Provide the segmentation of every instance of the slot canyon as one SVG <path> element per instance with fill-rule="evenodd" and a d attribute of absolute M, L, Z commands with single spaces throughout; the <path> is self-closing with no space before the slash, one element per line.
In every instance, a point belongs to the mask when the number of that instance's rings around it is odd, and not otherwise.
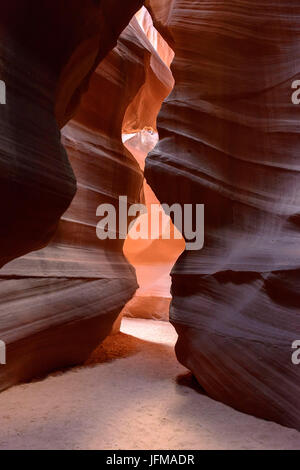
<path fill-rule="evenodd" d="M 6 85 L 6 102 L 0 105 L 0 339 L 6 347 L 5 362 L 0 365 L 0 449 L 128 449 L 300 449 L 300 366 L 292 362 L 293 343 L 300 339 L 300 265 L 297 255 L 300 245 L 299 109 L 291 102 L 292 83 L 300 74 L 300 6 L 295 2 L 237 0 L 232 2 L 191 0 L 43 0 L 32 5 L 28 0 L 9 0 L 0 9 L 0 78 Z M 181 226 L 163 210 L 164 205 L 205 205 L 204 246 L 197 251 L 187 248 L 186 221 Z M 115 233 L 101 239 L 97 235 L 98 207 L 113 207 L 117 215 Z M 128 233 L 122 238 L 119 197 L 125 195 Z M 147 236 L 136 240 L 131 234 L 145 222 Z M 132 216 L 129 207 L 144 205 L 148 213 Z M 154 204 L 160 213 L 154 228 L 151 210 Z M 151 239 L 151 229 L 158 235 Z"/>

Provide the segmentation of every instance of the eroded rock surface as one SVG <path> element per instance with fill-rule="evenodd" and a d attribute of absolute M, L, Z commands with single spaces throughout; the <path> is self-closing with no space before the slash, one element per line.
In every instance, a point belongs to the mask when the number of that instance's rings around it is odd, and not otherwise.
<path fill-rule="evenodd" d="M 6 257 L 10 250 L 4 243 L 10 243 L 11 251 L 10 258 L 43 245 L 56 229 L 55 235 L 47 247 L 30 253 L 7 264 L 1 271 L 0 338 L 7 344 L 7 365 L 0 368 L 0 389 L 57 368 L 77 364 L 86 360 L 90 353 L 109 333 L 116 318 L 137 287 L 135 272 L 122 254 L 122 240 L 100 241 L 96 235 L 96 225 L 100 218 L 96 216 L 96 209 L 102 203 L 118 204 L 118 195 L 127 195 L 129 203 L 140 202 L 143 175 L 136 161 L 123 146 L 121 138 L 123 120 L 126 110 L 145 81 L 144 59 L 145 51 L 143 44 L 138 44 L 129 27 L 125 30 L 117 46 L 99 66 L 91 77 L 89 90 L 83 97 L 80 106 L 73 119 L 63 130 L 63 141 L 77 180 L 77 193 L 72 203 L 57 226 L 61 213 L 66 210 L 74 194 L 75 179 L 60 140 L 60 135 L 54 116 L 54 104 L 58 123 L 64 123 L 75 110 L 75 104 L 89 75 L 102 54 L 112 47 L 121 31 L 141 2 L 126 2 L 127 8 L 114 2 L 93 2 L 75 11 L 74 2 L 65 2 L 56 18 L 51 13 L 55 3 L 42 2 L 49 14 L 47 22 L 42 12 L 37 13 L 38 25 L 24 45 L 24 56 L 20 58 L 24 67 L 24 87 L 15 92 L 13 79 L 19 80 L 20 70 L 15 71 L 16 75 L 6 76 L 8 87 L 8 106 L 0 108 L 5 126 L 1 130 L 2 160 L 4 185 L 1 184 L 1 202 L 11 219 L 2 219 L 6 224 L 1 225 L 3 240 L 1 251 Z M 43 39 L 39 44 L 29 42 L 38 36 L 44 19 L 44 27 L 57 26 L 45 40 L 46 45 L 54 37 L 53 51 L 45 50 L 45 61 L 48 53 L 50 64 L 45 65 L 45 77 L 53 79 L 45 91 L 42 66 L 34 48 L 43 47 Z M 20 44 L 22 28 L 15 39 L 13 27 L 8 29 L 7 44 Z M 63 30 L 64 13 L 67 4 L 74 13 L 74 25 L 69 17 Z M 41 103 L 36 93 L 49 93 L 52 98 Z M 86 39 L 92 56 L 83 61 Z M 33 83 L 29 82 L 29 66 L 35 70 Z M 9 75 L 15 70 L 8 62 L 5 70 Z M 71 37 L 62 45 L 59 40 L 69 33 Z M 24 22 L 28 13 L 24 2 L 19 2 L 24 8 Z M 26 69 L 26 52 L 32 60 Z M 17 219 L 19 212 L 13 211 L 15 203 L 23 218 Z M 14 60 L 21 53 L 14 48 Z M 25 184 L 24 195 L 18 184 Z M 62 66 L 53 72 L 51 65 Z M 114 19 L 108 17 L 114 9 Z M 16 229 L 9 238 L 12 226 Z M 39 88 L 35 79 L 42 81 Z M 68 88 L 72 82 L 73 92 Z"/>
<path fill-rule="evenodd" d="M 169 273 L 177 258 L 184 249 L 184 241 L 180 233 L 176 230 L 177 239 L 174 233 L 174 228 L 168 216 L 161 210 L 161 215 L 158 215 L 159 207 L 159 202 L 148 184 L 144 181 L 144 195 L 148 213 L 139 217 L 136 222 L 136 226 L 147 225 L 148 229 L 147 239 L 130 239 L 130 232 L 124 246 L 124 253 L 131 264 L 135 267 L 139 286 L 135 296 L 124 308 L 123 314 L 133 317 L 159 319 L 168 321 L 169 316 L 170 294 L 171 281 Z M 128 108 L 125 115 L 123 125 L 123 137 L 126 147 L 136 159 L 143 171 L 147 155 L 156 145 L 158 138 L 156 130 L 157 116 L 163 102 L 170 93 L 174 85 L 174 79 L 169 67 L 174 57 L 174 52 L 154 27 L 150 14 L 144 7 L 137 14 L 135 22 L 131 22 L 131 26 L 138 39 L 145 47 L 148 53 L 145 62 L 145 82 Z M 169 229 L 171 234 L 170 240 L 166 235 Z M 152 210 L 157 209 L 155 215 L 151 216 Z M 156 230 L 156 237 L 151 236 Z"/>
<path fill-rule="evenodd" d="M 118 37 L 143 2 L 139 0 L 129 0 L 121 3 L 116 0 L 88 0 L 84 2 L 77 0 L 43 0 L 32 5 L 28 0 L 12 0 L 1 6 L 0 31 L 0 77 L 6 83 L 7 104 L 0 107 L 1 138 L 0 145 L 0 211 L 2 219 L 0 234 L 1 245 L 0 254 L 0 266 L 17 257 L 46 245 L 55 232 L 59 219 L 69 205 L 75 193 L 76 187 L 75 179 L 64 149 L 61 145 L 59 128 L 68 121 L 75 111 L 81 95 L 86 89 L 91 74 L 98 64 L 115 45 Z"/>
<path fill-rule="evenodd" d="M 300 338 L 299 257 L 299 208 L 300 204 L 299 151 L 299 109 L 291 103 L 291 84 L 299 72 L 299 7 L 294 3 L 267 1 L 235 2 L 229 5 L 218 2 L 150 0 L 146 2 L 155 20 L 155 25 L 174 48 L 175 56 L 172 69 L 176 84 L 174 90 L 161 109 L 158 126 L 161 140 L 146 162 L 146 178 L 161 202 L 205 203 L 205 248 L 199 252 L 187 251 L 180 257 L 173 270 L 173 297 L 170 316 L 180 336 L 176 348 L 178 359 L 191 370 L 209 395 L 242 411 L 300 428 L 300 367 L 291 364 L 292 342 Z"/>

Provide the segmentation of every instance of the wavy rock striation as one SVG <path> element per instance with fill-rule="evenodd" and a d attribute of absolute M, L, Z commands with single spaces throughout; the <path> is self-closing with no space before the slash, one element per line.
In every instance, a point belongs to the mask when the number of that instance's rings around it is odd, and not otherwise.
<path fill-rule="evenodd" d="M 161 140 L 146 161 L 146 178 L 161 202 L 205 203 L 205 248 L 199 252 L 184 251 L 172 271 L 173 295 L 170 317 L 179 334 L 176 350 L 179 360 L 193 372 L 204 389 L 210 396 L 240 410 L 300 429 L 300 366 L 293 365 L 291 359 L 293 341 L 300 338 L 299 253 L 300 240 L 299 225 L 300 188 L 299 165 L 299 109 L 291 103 L 291 84 L 299 72 L 300 62 L 299 6 L 292 2 L 283 4 L 277 0 L 257 1 L 238 1 L 228 4 L 217 2 L 148 0 L 146 4 L 151 12 L 157 28 L 175 50 L 175 59 L 171 68 L 177 85 L 161 109 L 158 126 Z"/>
<path fill-rule="evenodd" d="M 123 314 L 127 316 L 165 320 L 169 320 L 170 290 L 171 279 L 169 273 L 174 263 L 184 248 L 184 241 L 179 233 L 179 239 L 163 239 L 162 234 L 170 228 L 170 218 L 161 211 L 161 225 L 151 215 L 151 209 L 154 203 L 159 208 L 159 202 L 150 187 L 144 181 L 144 195 L 148 213 L 140 216 L 136 222 L 136 226 L 143 222 L 148 224 L 148 238 L 135 240 L 130 238 L 130 232 L 124 246 L 124 253 L 131 264 L 135 267 L 138 281 L 140 287 L 133 298 L 124 309 Z M 143 44 L 147 52 L 145 56 L 145 82 L 128 108 L 125 115 L 123 125 L 123 136 L 126 148 L 130 151 L 144 171 L 145 160 L 149 151 L 153 149 L 157 142 L 158 137 L 156 127 L 157 116 L 163 102 L 171 91 L 174 85 L 174 81 L 170 66 L 175 54 L 154 27 L 149 12 L 143 7 L 136 15 L 135 19 L 130 25 L 139 42 Z M 159 238 L 151 238 L 151 230 L 156 230 Z"/>
<path fill-rule="evenodd" d="M 0 367 L 0 388 L 3 389 L 21 380 L 26 380 L 56 368 L 77 364 L 86 360 L 90 353 L 109 333 L 115 320 L 125 304 L 133 295 L 137 287 L 135 272 L 126 260 L 122 252 L 122 240 L 99 240 L 96 235 L 96 226 L 100 219 L 96 214 L 97 207 L 103 202 L 117 205 L 119 195 L 127 195 L 129 203 L 140 202 L 143 174 L 134 158 L 124 147 L 121 140 L 122 126 L 126 110 L 145 81 L 145 49 L 128 26 L 122 35 L 117 46 L 99 66 L 90 79 L 89 91 L 83 96 L 80 106 L 73 119 L 63 130 L 63 143 L 66 149 L 77 180 L 77 194 L 60 222 L 51 243 L 45 248 L 30 253 L 7 264 L 1 271 L 0 338 L 7 344 L 7 365 Z M 31 120 L 27 122 L 30 128 L 15 130 L 8 134 L 12 121 L 8 122 L 1 139 L 1 144 L 5 144 L 4 137 L 11 136 L 9 151 L 21 150 L 13 161 L 20 181 L 25 180 L 32 204 L 30 210 L 31 218 L 26 211 L 25 229 L 36 222 L 44 235 L 47 227 L 47 219 L 55 209 L 55 227 L 62 208 L 52 199 L 42 199 L 48 183 L 58 192 L 67 193 L 65 210 L 73 194 L 75 179 L 65 156 L 65 180 L 60 175 L 61 162 L 55 149 L 60 148 L 60 155 L 64 155 L 53 114 L 51 118 L 56 131 L 55 138 L 58 145 L 52 145 L 48 120 L 44 123 L 37 96 L 28 94 L 25 101 L 21 96 L 22 113 L 30 112 Z M 125 16 L 123 5 L 119 9 L 122 20 L 114 25 L 115 19 L 109 22 L 112 37 L 102 42 L 101 35 L 108 26 L 96 20 L 97 10 L 89 13 L 92 24 L 95 20 L 98 30 L 95 39 L 98 48 L 110 47 L 117 36 L 122 24 L 139 2 L 128 2 Z M 69 80 L 73 83 L 72 74 L 87 72 L 92 64 L 82 64 L 83 58 L 75 54 L 76 58 L 71 60 Z M 59 123 L 65 121 L 75 100 L 67 98 L 68 106 L 57 106 L 64 111 L 60 112 Z M 24 204 L 29 209 L 16 182 L 15 187 L 10 179 L 10 192 L 14 187 L 22 209 Z M 114 3 L 102 2 L 102 16 L 109 15 Z M 37 152 L 40 165 L 33 166 L 30 150 Z M 41 234 L 36 232 L 30 248 L 41 242 Z M 23 232 L 19 230 L 16 234 L 17 242 L 23 244 Z M 84 10 L 80 17 L 80 11 L 76 12 L 84 28 Z M 15 116 L 17 111 L 8 109 L 3 114 Z M 64 100 L 62 91 L 57 90 L 61 97 L 56 103 L 61 104 Z M 18 157 L 24 161 L 24 167 L 18 167 Z M 15 243 L 11 243 L 12 255 L 16 254 Z M 2 205 L 9 195 L 2 193 Z M 45 125 L 44 134 L 40 134 L 40 125 Z M 38 182 L 39 192 L 34 184 L 34 177 Z M 69 194 L 65 187 L 71 181 Z M 8 237 L 6 226 L 2 235 Z M 27 103 L 34 102 L 28 110 Z"/>
<path fill-rule="evenodd" d="M 75 193 L 76 183 L 65 152 L 60 142 L 59 127 L 66 123 L 75 112 L 81 95 L 86 89 L 90 76 L 100 61 L 115 45 L 118 37 L 143 2 L 139 0 L 130 0 L 121 4 L 116 0 L 88 0 L 84 2 L 77 0 L 44 0 L 36 3 L 33 8 L 27 0 L 12 0 L 1 6 L 0 31 L 0 79 L 6 82 L 7 104 L 0 107 L 0 208 L 2 220 L 0 232 L 1 247 L 0 252 L 0 266 L 17 257 L 46 245 L 56 230 L 59 219 L 69 205 Z"/>

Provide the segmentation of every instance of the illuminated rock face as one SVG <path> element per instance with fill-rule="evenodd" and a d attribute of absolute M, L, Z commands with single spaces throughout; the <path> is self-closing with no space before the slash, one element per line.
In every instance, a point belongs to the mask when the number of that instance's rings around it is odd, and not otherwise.
<path fill-rule="evenodd" d="M 159 207 L 159 202 L 150 187 L 144 181 L 144 197 L 148 212 L 138 218 L 135 225 L 145 222 L 148 226 L 148 238 L 135 240 L 130 238 L 130 232 L 124 246 L 124 253 L 131 264 L 135 267 L 139 286 L 135 296 L 124 308 L 123 314 L 127 316 L 165 320 L 169 319 L 170 291 L 171 284 L 170 273 L 171 269 L 179 255 L 184 249 L 184 240 L 179 232 L 177 240 L 174 235 L 169 239 L 162 239 L 163 232 L 170 228 L 170 218 L 161 211 L 163 216 L 160 224 L 158 218 L 151 217 L 151 210 L 154 206 Z M 125 115 L 123 125 L 123 135 L 126 147 L 136 159 L 143 171 L 144 169 L 146 156 L 156 145 L 158 138 L 156 127 L 157 116 L 163 102 L 171 91 L 174 85 L 174 79 L 169 67 L 175 55 L 172 50 L 154 27 L 151 17 L 146 9 L 142 8 L 136 15 L 136 20 L 131 22 L 131 27 L 148 52 L 145 63 L 145 82 L 128 108 Z M 156 231 L 160 238 L 151 238 L 151 229 Z"/>
<path fill-rule="evenodd" d="M 201 252 L 184 252 L 173 269 L 171 319 L 180 335 L 176 349 L 179 360 L 189 368 L 209 395 L 243 411 L 300 428 L 300 368 L 291 363 L 291 343 L 300 336 L 299 311 L 299 219 L 298 108 L 291 104 L 291 84 L 299 70 L 299 7 L 277 1 L 235 2 L 234 10 L 219 2 L 146 0 L 157 28 L 176 52 L 172 69 L 177 85 L 160 113 L 159 126 L 161 141 L 148 159 L 146 177 L 161 202 L 202 203 L 206 204 L 205 247 Z M 1 80 L 6 80 L 7 104 L 0 107 L 0 191 L 1 229 L 0 267 L 8 263 L 1 271 L 0 338 L 7 343 L 7 365 L 0 368 L 0 389 L 56 368 L 80 363 L 109 332 L 122 307 L 133 294 L 137 286 L 134 271 L 122 255 L 122 241 L 101 242 L 95 237 L 96 207 L 102 202 L 115 203 L 116 195 L 127 194 L 131 203 L 140 200 L 142 174 L 134 158 L 122 147 L 121 132 L 135 132 L 149 126 L 153 128 L 161 101 L 172 85 L 152 43 L 160 40 L 152 28 L 147 15 L 140 14 L 124 32 L 118 46 L 97 69 L 98 64 L 114 46 L 120 33 L 143 2 L 139 0 L 85 0 L 43 0 L 30 9 L 27 0 L 12 0 L 1 6 L 0 59 Z M 63 137 L 78 183 L 78 193 L 69 208 L 76 189 L 75 178 L 60 139 L 60 130 L 75 115 L 74 119 L 64 128 Z M 80 97 L 86 89 L 93 72 L 90 88 L 78 110 Z M 148 113 L 144 113 L 143 100 L 150 104 Z M 169 51 L 162 62 L 172 61 Z M 45 247 L 56 232 L 51 244 Z"/>
<path fill-rule="evenodd" d="M 161 202 L 205 203 L 205 248 L 199 252 L 184 252 L 172 270 L 173 294 L 170 316 L 179 334 L 176 350 L 179 360 L 191 370 L 209 395 L 240 410 L 290 426 L 300 428 L 300 367 L 292 364 L 292 342 L 300 338 L 299 253 L 300 240 L 299 231 L 300 184 L 299 165 L 299 109 L 291 103 L 291 84 L 299 70 L 300 61 L 298 28 L 300 8 L 275 1 L 236 2 L 234 9 L 219 2 L 148 0 L 146 4 L 152 13 L 157 28 L 176 51 L 172 69 L 176 84 L 174 90 L 161 109 L 158 125 L 161 141 L 146 161 L 146 178 Z"/>
<path fill-rule="evenodd" d="M 45 0 L 30 7 L 28 0 L 12 0 L 1 6 L 0 31 L 0 68 L 1 80 L 5 81 L 7 90 L 7 104 L 0 107 L 1 136 L 0 147 L 0 209 L 2 220 L 0 235 L 1 244 L 0 255 L 0 266 L 17 257 L 46 245 L 55 231 L 59 219 L 70 203 L 75 193 L 76 183 L 65 152 L 60 142 L 59 128 L 68 121 L 75 111 L 82 93 L 87 87 L 90 76 L 100 61 L 115 45 L 119 35 L 143 2 L 139 0 L 130 0 L 121 4 L 116 0 L 88 0 L 84 2 L 77 0 Z"/>
<path fill-rule="evenodd" d="M 137 163 L 124 147 L 121 140 L 122 124 L 126 109 L 144 82 L 144 48 L 128 28 L 123 34 L 118 45 L 101 64 L 92 76 L 89 91 L 84 96 L 75 117 L 63 130 L 63 141 L 77 180 L 77 194 L 58 226 L 55 236 L 47 247 L 10 262 L 1 271 L 0 338 L 7 344 L 7 365 L 0 368 L 0 389 L 56 368 L 81 363 L 110 331 L 116 318 L 137 287 L 134 270 L 125 259 L 122 252 L 122 241 L 112 240 L 101 242 L 96 236 L 96 209 L 102 202 L 115 203 L 119 194 L 127 195 L 130 202 L 139 202 L 143 176 Z M 1 43 L 8 92 L 7 107 L 1 106 L 1 145 L 5 151 L 1 153 L 1 203 L 5 210 L 1 220 L 7 222 L 1 226 L 1 252 L 4 261 L 45 244 L 56 229 L 59 218 L 72 199 L 75 189 L 75 179 L 64 150 L 60 143 L 60 136 L 53 112 L 55 103 L 58 122 L 63 123 L 74 113 L 80 87 L 76 81 L 89 73 L 104 52 L 113 47 L 119 33 L 141 2 L 126 2 L 126 9 L 115 2 L 97 2 L 84 2 L 85 6 L 75 12 L 73 21 L 68 17 L 64 26 L 64 8 L 68 4 L 73 13 L 77 2 L 65 2 L 55 17 L 50 14 L 56 2 L 49 2 L 47 23 L 42 10 L 37 13 L 39 24 L 28 39 L 29 45 L 24 41 L 19 63 L 15 59 L 20 57 L 16 48 L 23 30 L 15 32 L 8 21 L 6 41 Z M 33 47 L 43 47 L 43 39 L 31 43 L 32 36 L 41 32 L 43 20 L 43 28 L 52 26 L 45 42 L 44 59 L 49 58 L 49 64 L 44 64 Z M 11 54 L 20 70 L 34 69 L 33 82 L 26 82 L 26 75 L 15 69 L 4 53 Z M 86 38 L 93 60 L 83 60 Z M 18 79 L 25 79 L 17 93 L 13 87 Z M 50 53 L 46 47 L 52 38 L 54 42 Z M 25 61 L 29 54 L 32 60 L 27 67 Z M 43 87 L 45 75 L 48 80 L 46 91 Z M 58 43 L 62 37 L 67 37 L 67 43 Z M 114 19 L 107 20 L 114 8 Z M 59 64 L 60 69 L 53 71 L 51 67 Z M 117 10 L 120 15 L 119 23 L 116 16 Z M 4 47 L 13 44 L 12 50 Z M 40 88 L 34 80 L 41 81 Z M 25 11 L 22 20 L 26 22 Z M 18 18 L 22 16 L 18 9 Z"/>
<path fill-rule="evenodd" d="M 141 215 L 136 221 L 136 226 L 142 223 L 148 224 L 148 239 L 130 239 L 131 231 L 129 231 L 128 237 L 124 245 L 124 252 L 128 260 L 136 270 L 139 287 L 134 297 L 126 306 L 122 312 L 125 316 L 168 321 L 171 296 L 170 290 L 171 286 L 170 272 L 179 255 L 184 251 L 185 243 L 180 232 L 174 227 L 169 216 L 165 214 L 149 185 L 144 180 L 144 188 L 145 204 L 149 213 Z M 126 146 L 143 168 L 146 156 L 153 148 L 157 142 L 157 135 L 143 131 L 136 134 L 130 139 L 126 141 Z M 151 230 L 156 231 L 156 237 L 151 238 Z"/>

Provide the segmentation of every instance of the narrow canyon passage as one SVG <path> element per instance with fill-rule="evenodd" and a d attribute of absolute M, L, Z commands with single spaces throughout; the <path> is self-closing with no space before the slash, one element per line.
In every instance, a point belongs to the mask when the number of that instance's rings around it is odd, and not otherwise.
<path fill-rule="evenodd" d="M 139 288 L 135 295 L 123 309 L 123 315 L 134 317 L 164 320 L 168 321 L 171 296 L 170 292 L 171 286 L 170 272 L 176 261 L 185 248 L 185 243 L 181 234 L 174 226 L 169 216 L 165 213 L 153 191 L 144 178 L 141 199 L 147 211 L 138 216 L 125 241 L 123 251 L 130 264 L 135 267 Z M 135 16 L 137 21 L 136 29 L 141 31 L 151 54 L 146 61 L 144 83 L 128 107 L 124 116 L 122 140 L 126 148 L 134 158 L 144 175 L 146 156 L 154 149 L 160 139 L 157 130 L 157 118 L 162 104 L 174 87 L 174 78 L 170 69 L 171 64 L 174 58 L 174 52 L 155 28 L 148 10 L 144 6 Z M 138 239 L 132 237 L 133 231 L 141 234 Z"/>
<path fill-rule="evenodd" d="M 0 107 L 0 185 L 2 212 L 0 263 L 0 342 L 4 359 L 0 360 L 0 449 L 132 450 L 151 449 L 300 449 L 300 365 L 294 363 L 293 345 L 299 341 L 300 274 L 299 253 L 300 240 L 299 131 L 297 110 L 289 96 L 298 66 L 298 11 L 291 5 L 254 2 L 202 2 L 198 0 L 129 0 L 118 4 L 118 0 L 46 2 L 36 6 L 32 18 L 25 0 L 12 0 L 2 9 L 3 37 L 0 43 L 0 78 L 7 82 L 7 104 Z M 205 207 L 205 221 L 198 219 L 205 239 L 203 247 L 191 248 L 185 222 L 192 224 L 193 215 L 185 207 Z M 162 211 L 152 239 L 152 205 L 178 205 L 184 222 L 179 224 L 175 208 L 170 237 L 166 237 L 170 220 Z M 137 240 L 130 236 L 146 221 L 147 236 Z M 138 205 L 146 206 L 149 212 L 137 218 L 129 210 Z M 103 223 L 110 208 L 115 217 L 113 223 Z M 123 218 L 120 200 L 126 200 Z M 101 222 L 106 228 L 99 236 Z M 16 24 L 14 10 L 21 20 Z"/>
<path fill-rule="evenodd" d="M 0 449 L 174 449 L 296 449 L 299 445 L 299 432 L 240 413 L 199 393 L 191 387 L 192 383 L 186 369 L 178 363 L 174 355 L 175 331 L 169 323 L 149 320 L 124 318 L 120 334 L 105 340 L 92 357 L 90 365 L 49 376 L 43 380 L 14 387 L 0 394 Z"/>
<path fill-rule="evenodd" d="M 123 309 L 123 315 L 134 317 L 162 320 L 168 321 L 171 296 L 171 278 L 170 273 L 176 261 L 185 248 L 185 242 L 181 234 L 174 226 L 171 219 L 164 211 L 150 186 L 144 180 L 143 191 L 147 213 L 140 215 L 135 222 L 131 230 L 139 232 L 144 225 L 145 238 L 137 239 L 132 239 L 130 231 L 124 245 L 123 251 L 130 264 L 135 267 L 139 288 L 135 295 Z M 147 154 L 154 148 L 159 135 L 154 131 L 143 130 L 137 133 L 123 136 L 125 146 L 136 159 L 143 172 Z M 155 234 L 153 238 L 150 233 Z"/>

